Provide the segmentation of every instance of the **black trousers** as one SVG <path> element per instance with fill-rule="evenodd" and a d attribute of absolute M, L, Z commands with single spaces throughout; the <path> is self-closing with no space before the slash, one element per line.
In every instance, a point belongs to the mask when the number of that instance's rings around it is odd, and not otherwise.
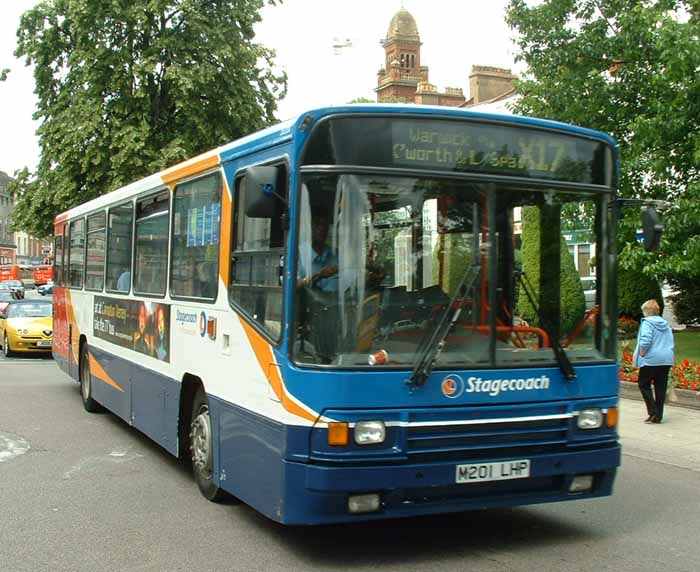
<path fill-rule="evenodd" d="M 663 416 L 664 405 L 667 388 L 669 372 L 671 366 L 642 366 L 639 371 L 639 378 L 638 382 L 639 388 L 646 405 L 648 415 L 655 416 L 662 420 Z M 653 381 L 654 391 L 652 394 L 652 382 Z"/>

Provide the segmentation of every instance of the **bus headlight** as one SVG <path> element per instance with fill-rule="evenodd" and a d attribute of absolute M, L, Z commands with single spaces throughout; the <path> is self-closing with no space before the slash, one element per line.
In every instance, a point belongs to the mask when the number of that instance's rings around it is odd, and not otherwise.
<path fill-rule="evenodd" d="M 584 409 L 579 412 L 577 420 L 577 424 L 578 428 L 583 430 L 596 429 L 601 428 L 603 421 L 603 412 L 599 409 Z"/>
<path fill-rule="evenodd" d="M 354 430 L 354 439 L 356 444 L 361 445 L 376 444 L 383 443 L 386 437 L 386 431 L 384 421 L 360 421 L 356 423 Z"/>

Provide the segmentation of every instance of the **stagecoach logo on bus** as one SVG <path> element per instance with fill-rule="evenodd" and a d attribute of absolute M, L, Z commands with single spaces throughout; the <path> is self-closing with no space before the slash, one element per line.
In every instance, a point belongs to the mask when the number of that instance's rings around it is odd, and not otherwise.
<path fill-rule="evenodd" d="M 198 327 L 198 313 L 195 311 L 189 311 L 176 308 L 175 311 L 175 323 L 179 330 L 188 335 L 196 335 Z"/>
<path fill-rule="evenodd" d="M 523 378 L 497 379 L 490 379 L 484 380 L 480 377 L 469 377 L 466 382 L 458 375 L 454 374 L 450 374 L 443 379 L 441 386 L 442 391 L 445 396 L 451 399 L 459 398 L 463 393 L 485 393 L 492 397 L 496 397 L 501 393 L 517 391 L 528 391 L 549 389 L 550 384 L 550 380 L 548 376 L 544 375 L 535 377 Z"/>
<path fill-rule="evenodd" d="M 447 398 L 454 399 L 460 397 L 464 392 L 465 385 L 463 379 L 458 375 L 452 374 L 445 377 L 441 385 L 443 393 Z"/>

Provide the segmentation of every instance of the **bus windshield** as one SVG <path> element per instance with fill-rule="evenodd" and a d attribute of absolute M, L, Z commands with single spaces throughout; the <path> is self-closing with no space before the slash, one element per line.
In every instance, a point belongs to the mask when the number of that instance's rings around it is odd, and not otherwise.
<path fill-rule="evenodd" d="M 510 183 L 478 183 L 456 178 L 427 178 L 381 175 L 307 173 L 302 180 L 299 202 L 296 278 L 294 299 L 295 335 L 292 352 L 295 362 L 305 365 L 412 367 L 417 353 L 423 352 L 434 327 L 462 282 L 467 286 L 456 298 L 460 313 L 445 339 L 435 366 L 449 368 L 535 366 L 557 364 L 553 347 L 558 341 L 573 364 L 614 358 L 600 310 L 611 311 L 602 287 L 608 272 L 602 256 L 577 267 L 566 236 L 588 234 L 590 242 L 604 248 L 602 228 L 605 224 L 607 193 L 520 187 Z M 600 303 L 588 312 L 579 273 L 594 274 Z M 466 272 L 477 273 L 467 281 L 463 281 Z"/>

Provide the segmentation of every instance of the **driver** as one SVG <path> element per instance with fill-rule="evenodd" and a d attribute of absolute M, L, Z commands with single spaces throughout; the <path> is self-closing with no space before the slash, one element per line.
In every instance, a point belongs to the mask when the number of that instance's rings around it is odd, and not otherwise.
<path fill-rule="evenodd" d="M 311 258 L 311 269 L 304 268 L 304 257 L 300 255 L 299 260 L 298 287 L 311 287 L 328 292 L 338 291 L 337 257 L 326 243 L 329 227 L 328 218 L 324 215 L 318 215 L 313 219 L 312 226 Z M 303 252 L 309 245 L 300 244 L 299 253 Z"/>

